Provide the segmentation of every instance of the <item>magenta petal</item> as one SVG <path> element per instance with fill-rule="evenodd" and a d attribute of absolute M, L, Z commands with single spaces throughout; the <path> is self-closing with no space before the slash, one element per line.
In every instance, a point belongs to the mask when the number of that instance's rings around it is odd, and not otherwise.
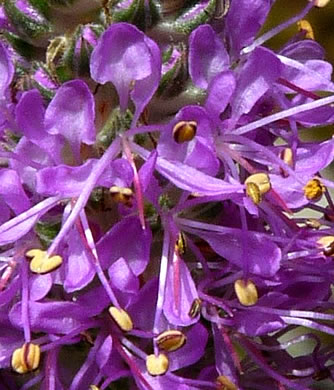
<path fill-rule="evenodd" d="M 189 40 L 189 72 L 195 85 L 201 88 L 206 89 L 211 80 L 218 74 L 229 67 L 229 57 L 224 45 L 210 25 L 201 25 L 191 33 Z"/>
<path fill-rule="evenodd" d="M 50 103 L 46 111 L 45 118 L 45 124 L 47 131 L 51 134 L 61 134 L 67 139 L 76 157 L 80 162 L 80 148 L 81 142 L 88 144 L 94 144 L 96 135 L 94 122 L 95 118 L 95 103 L 94 98 L 90 90 L 84 82 L 80 80 L 73 80 L 63 84 L 58 90 L 55 96 Z"/>
<path fill-rule="evenodd" d="M 148 228 L 143 230 L 139 220 L 137 217 L 128 217 L 113 226 L 102 238 L 97 244 L 98 255 L 103 268 L 107 268 L 115 261 L 122 257 L 127 261 L 132 271 L 135 275 L 140 275 L 145 269 L 149 261 L 150 252 L 150 248 L 152 237 L 151 231 Z M 129 246 L 129 239 L 132 240 Z"/>
<path fill-rule="evenodd" d="M 170 265 L 168 269 L 163 308 L 165 316 L 170 323 L 174 325 L 184 326 L 188 326 L 197 322 L 198 320 L 198 316 L 194 318 L 190 317 L 189 314 L 193 301 L 198 298 L 198 293 L 195 284 L 187 267 L 183 260 L 179 258 L 177 267 Z"/>
<path fill-rule="evenodd" d="M 14 66 L 11 60 L 8 52 L 4 45 L 0 42 L 0 91 L 1 97 L 2 99 L 5 92 L 5 91 L 11 82 L 14 74 Z"/>

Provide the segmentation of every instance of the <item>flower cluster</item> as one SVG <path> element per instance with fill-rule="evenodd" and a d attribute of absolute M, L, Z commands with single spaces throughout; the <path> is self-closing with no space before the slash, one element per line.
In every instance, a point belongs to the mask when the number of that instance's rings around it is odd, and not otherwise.
<path fill-rule="evenodd" d="M 262 35 L 258 35 L 275 0 L 132 1 L 6 0 L 1 4 L 0 69 L 0 325 L 0 387 L 6 389 L 78 390 L 131 389 L 153 390 L 181 389 L 260 390 L 309 389 L 323 379 L 334 383 L 333 308 L 331 289 L 334 272 L 334 203 L 330 195 L 334 184 L 320 173 L 334 160 L 334 138 L 321 142 L 304 142 L 299 131 L 334 124 L 334 84 L 331 80 L 332 69 L 304 17 L 314 7 L 323 7 L 328 1 L 305 1 L 305 8 L 297 15 Z M 264 45 L 270 38 L 298 22 L 298 32 L 277 53 Z M 307 352 L 291 353 L 294 346 L 308 342 Z"/>

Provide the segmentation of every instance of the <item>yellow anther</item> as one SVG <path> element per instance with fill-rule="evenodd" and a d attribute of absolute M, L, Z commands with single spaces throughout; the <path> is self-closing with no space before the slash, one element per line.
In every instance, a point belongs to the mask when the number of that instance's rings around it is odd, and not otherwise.
<path fill-rule="evenodd" d="M 109 309 L 109 313 L 113 319 L 122 330 L 126 332 L 131 331 L 133 328 L 133 323 L 131 318 L 128 313 L 124 310 L 122 309 L 118 309 L 118 308 L 114 306 L 110 306 Z"/>
<path fill-rule="evenodd" d="M 95 385 L 90 385 L 90 390 L 100 390 L 100 388 Z"/>
<path fill-rule="evenodd" d="M 280 157 L 285 163 L 291 167 L 293 167 L 293 154 L 292 149 L 287 147 L 283 149 L 280 155 Z M 283 177 L 288 177 L 289 175 L 284 169 L 280 168 L 280 172 Z"/>
<path fill-rule="evenodd" d="M 326 256 L 330 256 L 334 257 L 334 236 L 324 236 L 317 240 L 317 242 L 323 250 L 323 252 Z"/>
<path fill-rule="evenodd" d="M 329 4 L 330 0 L 316 0 L 314 5 L 319 8 L 322 8 Z M 311 2 L 314 0 L 308 0 Z"/>
<path fill-rule="evenodd" d="M 262 195 L 266 193 L 271 189 L 271 185 L 269 177 L 266 173 L 258 173 L 256 174 L 250 175 L 245 181 L 247 195 L 252 199 L 255 204 L 259 204 L 260 203 L 262 199 Z"/>
<path fill-rule="evenodd" d="M 186 239 L 185 235 L 181 232 L 180 232 L 176 241 L 175 248 L 175 249 L 180 255 L 184 255 L 186 251 L 186 245 L 187 247 Z"/>
<path fill-rule="evenodd" d="M 174 126 L 173 131 L 173 137 L 175 141 L 175 142 L 180 143 L 188 142 L 192 140 L 195 137 L 197 129 L 197 122 L 193 121 L 180 121 Z"/>
<path fill-rule="evenodd" d="M 14 371 L 20 374 L 24 374 L 28 372 L 32 371 L 38 368 L 40 360 L 40 347 L 32 343 L 25 343 L 22 347 L 15 350 L 12 355 L 11 364 Z"/>
<path fill-rule="evenodd" d="M 321 222 L 320 224 L 319 220 L 312 218 L 310 218 L 306 220 L 305 223 L 307 227 L 318 230 L 321 226 Z"/>
<path fill-rule="evenodd" d="M 216 381 L 217 387 L 218 390 L 237 390 L 237 386 L 233 383 L 232 383 L 230 379 L 229 379 L 225 376 L 222 375 L 218 377 Z"/>
<path fill-rule="evenodd" d="M 304 33 L 305 34 L 305 38 L 313 40 L 315 40 L 315 38 L 312 26 L 311 25 L 307 20 L 303 19 L 297 22 L 298 29 L 299 31 Z"/>
<path fill-rule="evenodd" d="M 246 193 L 252 200 L 256 205 L 260 203 L 262 200 L 262 198 L 260 190 L 257 184 L 251 182 L 246 184 Z"/>
<path fill-rule="evenodd" d="M 33 249 L 26 252 L 26 257 L 31 258 L 30 265 L 30 270 L 34 273 L 41 274 L 45 274 L 53 271 L 59 267 L 62 263 L 62 257 L 57 255 L 49 257 L 48 253 L 40 249 Z"/>
<path fill-rule="evenodd" d="M 325 192 L 326 188 L 321 182 L 319 179 L 315 178 L 310 180 L 309 180 L 303 189 L 305 195 L 308 200 L 317 201 L 321 198 L 323 193 Z"/>
<path fill-rule="evenodd" d="M 116 186 L 112 186 L 109 191 L 114 202 L 121 203 L 129 207 L 133 206 L 132 205 L 133 199 L 133 191 L 129 188 Z"/>
<path fill-rule="evenodd" d="M 174 351 L 180 348 L 184 345 L 186 341 L 186 337 L 181 331 L 175 330 L 168 330 L 166 331 L 161 333 L 157 336 L 156 340 L 157 346 L 158 344 L 159 349 L 164 350 L 170 352 Z"/>
<path fill-rule="evenodd" d="M 188 314 L 190 316 L 188 317 L 194 318 L 200 313 L 201 307 L 202 302 L 201 299 L 197 298 L 193 301 Z"/>
<path fill-rule="evenodd" d="M 245 306 L 251 306 L 256 304 L 258 300 L 258 294 L 256 286 L 251 280 L 245 281 L 241 279 L 235 281 L 234 285 L 234 289 L 238 299 L 241 304 Z"/>
<path fill-rule="evenodd" d="M 163 375 L 167 372 L 169 365 L 169 361 L 166 355 L 162 354 L 160 354 L 157 356 L 153 354 L 147 356 L 146 361 L 146 367 L 149 374 L 153 376 Z"/>

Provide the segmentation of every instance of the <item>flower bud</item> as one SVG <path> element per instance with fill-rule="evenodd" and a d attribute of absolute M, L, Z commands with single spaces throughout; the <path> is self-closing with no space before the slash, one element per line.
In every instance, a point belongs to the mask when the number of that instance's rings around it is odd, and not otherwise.
<path fill-rule="evenodd" d="M 247 195 L 252 199 L 255 204 L 259 204 L 260 203 L 262 199 L 262 195 L 266 193 L 271 189 L 271 185 L 269 177 L 266 173 L 258 173 L 256 174 L 250 175 L 245 181 Z"/>
<path fill-rule="evenodd" d="M 186 341 L 186 337 L 181 331 L 175 330 L 169 330 L 159 334 L 156 339 L 156 342 L 159 348 L 159 349 L 164 350 L 170 352 L 174 351 L 180 348 L 184 345 Z"/>
<path fill-rule="evenodd" d="M 122 330 L 126 332 L 131 331 L 133 328 L 133 323 L 131 318 L 128 313 L 124 310 L 122 309 L 118 309 L 118 308 L 114 306 L 110 306 L 109 309 L 109 313 L 113 319 L 120 328 Z"/>
<path fill-rule="evenodd" d="M 251 306 L 256 304 L 258 300 L 258 294 L 256 286 L 251 280 L 245 281 L 241 279 L 235 281 L 234 285 L 234 289 L 238 299 L 241 304 L 245 306 Z"/>
<path fill-rule="evenodd" d="M 238 389 L 236 385 L 231 382 L 226 376 L 221 375 L 216 379 L 217 390 L 236 390 Z"/>
<path fill-rule="evenodd" d="M 197 129 L 197 122 L 193 121 L 180 121 L 174 126 L 173 131 L 173 137 L 175 141 L 175 142 L 180 143 L 188 142 L 192 140 L 195 137 Z"/>
<path fill-rule="evenodd" d="M 25 343 L 22 347 L 15 350 L 12 355 L 11 364 L 14 371 L 20 374 L 24 374 L 28 372 L 32 371 L 38 368 L 40 360 L 40 348 L 38 345 L 31 343 Z"/>
<path fill-rule="evenodd" d="M 317 242 L 323 250 L 324 255 L 326 256 L 330 256 L 334 257 L 334 236 L 324 236 L 317 240 Z"/>
<path fill-rule="evenodd" d="M 317 201 L 321 198 L 323 193 L 324 193 L 326 188 L 325 187 L 321 182 L 319 179 L 315 178 L 310 180 L 309 180 L 303 189 L 305 195 L 308 200 L 313 201 Z"/>
<path fill-rule="evenodd" d="M 32 249 L 25 253 L 27 257 L 32 259 L 30 262 L 30 268 L 31 272 L 39 274 L 45 274 L 53 271 L 59 267 L 62 263 L 62 257 L 57 255 L 49 257 L 48 253 L 40 249 Z"/>
<path fill-rule="evenodd" d="M 6 15 L 11 23 L 16 29 L 20 36 L 32 44 L 38 46 L 44 46 L 50 37 L 52 30 L 51 24 L 45 17 L 48 11 L 48 6 L 45 4 L 41 6 L 34 6 L 30 4 L 27 6 L 26 2 L 15 0 L 9 0 L 4 3 Z"/>
<path fill-rule="evenodd" d="M 169 365 L 169 361 L 166 355 L 162 354 L 160 354 L 157 356 L 153 354 L 147 356 L 146 361 L 146 367 L 149 374 L 153 376 L 163 375 L 167 372 Z"/>
<path fill-rule="evenodd" d="M 130 207 L 132 206 L 133 196 L 133 191 L 129 188 L 126 187 L 112 186 L 109 191 L 113 200 L 117 203 L 121 203 L 125 205 L 126 206 Z"/>

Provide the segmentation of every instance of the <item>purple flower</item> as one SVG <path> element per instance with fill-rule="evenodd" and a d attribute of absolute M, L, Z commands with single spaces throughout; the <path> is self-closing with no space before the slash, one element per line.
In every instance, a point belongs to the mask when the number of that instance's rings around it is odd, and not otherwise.
<path fill-rule="evenodd" d="M 164 3 L 161 8 L 134 1 L 117 3 L 117 13 L 110 3 L 89 13 L 89 24 L 75 25 L 63 36 L 53 37 L 43 53 L 43 40 L 38 40 L 39 61 L 30 63 L 11 41 L 12 49 L 0 43 L 0 110 L 1 114 L 0 187 L 0 336 L 0 377 L 9 389 L 38 387 L 50 390 L 98 390 L 110 387 L 129 389 L 292 389 L 303 390 L 315 387 L 324 377 L 333 384 L 333 348 L 327 339 L 334 334 L 332 294 L 334 235 L 333 183 L 321 172 L 334 161 L 334 140 L 301 142 L 300 129 L 333 123 L 332 65 L 325 61 L 322 47 L 299 32 L 277 53 L 263 44 L 283 29 L 303 18 L 315 4 L 310 1 L 298 15 L 258 36 L 274 1 L 232 1 L 225 17 L 215 2 L 197 2 L 177 10 Z M 5 3 L 7 26 L 16 25 L 16 39 L 27 40 L 27 28 L 35 29 L 43 23 L 46 31 L 63 31 L 52 16 L 64 12 L 60 5 L 79 6 L 68 2 L 41 4 L 18 1 Z M 294 345 L 311 342 L 312 352 L 292 353 Z M 142 31 L 128 22 L 138 23 L 138 14 L 151 29 Z M 90 76 L 78 70 L 90 65 Z M 311 219 L 304 212 L 312 210 L 317 216 Z M 32 22 L 19 27 L 18 19 Z M 34 45 L 39 29 L 29 42 Z M 70 79 L 80 74 L 85 79 Z"/>

